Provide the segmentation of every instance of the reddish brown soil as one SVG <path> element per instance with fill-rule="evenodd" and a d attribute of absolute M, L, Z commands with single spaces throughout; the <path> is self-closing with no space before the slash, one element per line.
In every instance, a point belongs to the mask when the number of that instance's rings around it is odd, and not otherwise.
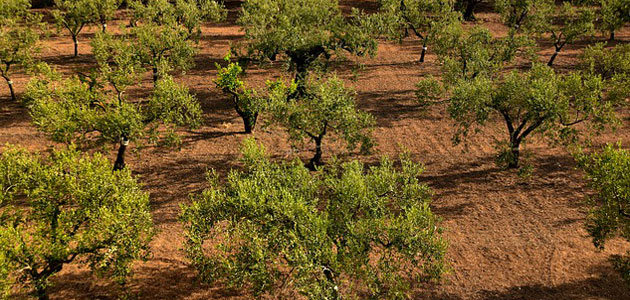
<path fill-rule="evenodd" d="M 450 245 L 448 258 L 453 269 L 444 282 L 417 292 L 416 299 L 630 299 L 630 289 L 611 268 L 607 260 L 610 254 L 623 254 L 630 246 L 621 240 L 610 241 L 605 251 L 596 251 L 584 229 L 586 208 L 582 202 L 590 192 L 566 149 L 548 146 L 543 140 L 533 140 L 526 146 L 534 155 L 530 160 L 535 169 L 532 179 L 523 182 L 514 171 L 499 170 L 494 163 L 494 141 L 506 136 L 502 124 L 497 122 L 469 140 L 468 145 L 452 146 L 451 139 L 454 129 L 443 106 L 424 111 L 414 103 L 414 84 L 426 74 L 440 75 L 431 49 L 424 64 L 418 64 L 420 45 L 413 39 L 400 44 L 382 43 L 377 58 L 359 60 L 366 66 L 356 81 L 352 81 L 351 63 L 341 63 L 335 70 L 357 90 L 359 107 L 376 115 L 378 124 L 375 133 L 378 146 L 373 156 L 346 155 L 372 163 L 381 155 L 395 156 L 407 150 L 427 168 L 421 179 L 435 190 L 433 209 L 442 219 Z M 147 148 L 131 153 L 128 163 L 150 194 L 154 220 L 159 232 L 152 243 L 153 258 L 137 265 L 131 289 L 141 299 L 251 299 L 246 293 L 200 284 L 182 254 L 183 231 L 177 219 L 180 204 L 189 202 L 189 195 L 205 188 L 204 171 L 213 168 L 224 174 L 231 168 L 238 168 L 239 146 L 244 137 L 241 121 L 212 81 L 216 73 L 214 63 L 220 61 L 230 45 L 241 37 L 233 10 L 227 23 L 204 26 L 196 68 L 176 77 L 189 86 L 203 104 L 205 124 L 200 130 L 184 133 L 184 145 L 181 151 Z M 42 150 L 54 144 L 32 126 L 27 111 L 9 100 L 8 88 L 0 84 L 0 143 L 19 144 L 34 150 Z M 51 294 L 53 299 L 109 299 L 113 297 L 112 285 L 92 277 L 84 269 L 70 266 L 55 278 Z M 87 42 L 96 28 L 88 28 L 80 37 L 80 58 L 71 58 L 71 39 L 63 33 L 46 39 L 43 60 L 68 73 L 85 70 L 94 64 Z M 290 158 L 292 151 L 281 130 L 271 129 L 254 134 L 277 159 Z M 616 133 L 608 131 L 595 138 L 595 148 L 606 142 L 620 141 L 627 147 L 630 143 L 628 112 L 623 110 L 623 124 Z M 572 70 L 578 54 L 586 43 L 569 46 L 556 60 L 556 69 Z M 279 64 L 271 68 L 251 70 L 247 78 L 252 85 L 261 85 L 265 80 L 282 74 Z M 503 31 L 494 14 L 483 11 L 477 14 L 478 22 L 498 33 Z M 148 73 L 141 87 L 129 93 L 135 97 L 145 95 L 151 86 Z M 18 93 L 22 92 L 28 78 L 24 74 L 15 77 Z M 630 29 L 618 33 L 619 40 L 630 41 Z M 339 147 L 333 145 L 324 150 L 326 154 L 341 153 Z M 552 51 L 548 44 L 542 43 L 545 48 L 541 53 L 546 60 Z M 298 155 L 305 158 L 312 154 L 305 150 Z M 347 0 L 344 5 L 360 2 Z"/>

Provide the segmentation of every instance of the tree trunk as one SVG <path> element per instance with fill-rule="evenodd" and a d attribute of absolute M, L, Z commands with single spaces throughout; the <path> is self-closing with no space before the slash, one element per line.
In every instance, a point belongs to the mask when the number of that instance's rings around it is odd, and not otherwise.
<path fill-rule="evenodd" d="M 153 67 L 152 71 L 153 73 L 153 78 L 154 86 L 155 84 L 158 80 L 158 69 L 157 67 Z"/>
<path fill-rule="evenodd" d="M 427 43 L 426 38 L 423 42 L 422 50 L 420 60 L 418 61 L 423 62 L 425 61 L 425 56 L 427 49 Z"/>
<path fill-rule="evenodd" d="M 615 39 L 615 32 L 613 29 L 610 33 L 609 41 L 614 41 Z"/>
<path fill-rule="evenodd" d="M 128 138 L 124 135 L 122 137 L 121 135 L 121 140 L 118 153 L 117 156 L 114 166 L 114 171 L 116 171 L 121 170 L 125 168 L 125 157 L 124 159 L 126 149 L 129 143 L 129 142 Z"/>
<path fill-rule="evenodd" d="M 551 57 L 547 65 L 550 67 L 554 65 L 553 64 L 556 58 L 560 51 L 561 50 L 556 50 L 552 56 Z"/>
<path fill-rule="evenodd" d="M 10 92 L 11 97 L 14 102 L 17 101 L 17 100 L 13 86 L 13 82 L 7 77 L 4 77 L 7 82 Z"/>
<path fill-rule="evenodd" d="M 243 120 L 245 133 L 248 134 L 252 133 L 255 127 L 257 121 L 258 113 L 245 112 L 241 112 L 238 108 L 237 111 Z"/>
<path fill-rule="evenodd" d="M 35 294 L 36 297 L 40 300 L 49 300 L 49 296 L 46 287 L 36 287 Z"/>
<path fill-rule="evenodd" d="M 519 166 L 520 152 L 520 142 L 512 142 L 511 156 L 511 160 L 508 164 L 508 168 L 513 169 L 518 168 Z"/>
<path fill-rule="evenodd" d="M 467 3 L 466 8 L 463 15 L 464 20 L 469 21 L 473 21 L 475 20 L 474 13 L 474 9 L 477 3 L 476 1 L 472 0 L 468 0 Z"/>
<path fill-rule="evenodd" d="M 72 38 L 74 43 L 74 57 L 78 57 L 78 43 L 77 36 L 74 36 L 73 34 Z"/>
<path fill-rule="evenodd" d="M 322 165 L 321 159 L 322 157 L 322 138 L 316 138 L 314 139 L 316 146 L 316 148 L 314 157 L 312 158 L 307 166 L 309 169 L 313 170 L 317 169 L 315 168 Z"/>
<path fill-rule="evenodd" d="M 293 95 L 292 94 L 290 98 L 292 99 L 296 98 L 305 94 L 306 90 L 305 82 L 307 77 L 308 73 L 307 67 L 303 64 L 297 64 L 296 69 L 295 83 L 297 84 L 296 90 Z"/>

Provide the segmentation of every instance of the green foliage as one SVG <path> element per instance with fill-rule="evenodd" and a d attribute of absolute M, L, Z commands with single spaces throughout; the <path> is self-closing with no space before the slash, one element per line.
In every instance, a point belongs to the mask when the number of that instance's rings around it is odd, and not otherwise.
<path fill-rule="evenodd" d="M 94 1 L 102 1 L 100 0 L 55 0 L 55 8 L 52 12 L 53 17 L 59 31 L 64 27 L 70 34 L 74 43 L 74 57 L 78 56 L 78 36 L 85 26 L 93 22 L 97 21 L 96 11 L 94 9 L 93 5 Z"/>
<path fill-rule="evenodd" d="M 590 74 L 574 73 L 559 75 L 548 67 L 536 64 L 526 74 L 520 74 L 515 71 L 505 75 L 493 77 L 487 76 L 478 76 L 472 79 L 461 79 L 453 83 L 448 99 L 448 110 L 450 115 L 457 122 L 459 129 L 453 141 L 458 142 L 477 126 L 484 126 L 494 113 L 505 122 L 508 133 L 507 142 L 512 152 L 503 158 L 509 158 L 508 167 L 517 168 L 521 144 L 530 134 L 538 132 L 545 135 L 555 141 L 575 142 L 579 135 L 572 126 L 585 122 L 598 130 L 606 124 L 617 123 L 613 108 L 618 104 L 612 99 L 603 97 L 603 81 L 600 76 Z"/>
<path fill-rule="evenodd" d="M 459 22 L 460 14 L 454 10 L 454 0 L 445 1 L 435 0 L 380 0 L 381 6 L 379 12 L 376 16 L 375 29 L 382 34 L 390 38 L 400 41 L 408 35 L 410 30 L 417 37 L 422 39 L 423 49 L 420 61 L 424 61 L 424 55 L 426 51 L 427 45 L 436 36 L 444 33 L 446 27 L 451 26 Z"/>
<path fill-rule="evenodd" d="M 119 101 L 107 96 L 103 90 L 92 88 L 77 77 L 62 79 L 50 78 L 54 75 L 47 75 L 32 79 L 28 84 L 25 95 L 34 124 L 38 129 L 49 134 L 54 141 L 68 143 L 83 143 L 94 140 L 99 143 L 106 142 L 117 142 L 123 134 L 132 140 L 140 137 L 143 126 L 143 118 L 140 111 L 136 105 Z"/>
<path fill-rule="evenodd" d="M 159 120 L 167 125 L 184 126 L 191 128 L 197 128 L 201 125 L 202 115 L 201 105 L 197 99 L 189 92 L 188 88 L 182 85 L 175 83 L 171 77 L 167 77 L 158 81 L 153 95 L 148 104 L 148 115 L 150 120 Z"/>
<path fill-rule="evenodd" d="M 623 101 L 630 96 L 630 45 L 620 44 L 612 48 L 605 49 L 603 44 L 596 45 L 587 47 L 580 56 L 580 68 L 587 72 L 600 75 L 604 78 L 607 89 L 607 97 L 619 101 Z"/>
<path fill-rule="evenodd" d="M 240 78 L 244 73 L 244 71 L 240 64 L 230 62 L 230 53 L 225 57 L 225 61 L 229 63 L 226 67 L 222 67 L 218 64 L 215 65 L 218 71 L 217 77 L 214 81 L 217 87 L 221 89 L 225 93 L 229 94 L 232 99 L 232 104 L 239 115 L 243 120 L 246 133 L 251 133 L 255 127 L 260 112 L 263 108 L 264 104 L 264 99 L 258 96 L 256 91 L 245 87 L 245 83 Z"/>
<path fill-rule="evenodd" d="M 160 76 L 176 69 L 185 71 L 193 65 L 193 56 L 197 51 L 194 44 L 200 36 L 201 31 L 200 26 L 203 21 L 220 21 L 226 16 L 223 6 L 212 0 L 180 0 L 173 2 L 166 0 L 151 0 L 144 3 L 140 0 L 129 3 L 134 10 L 136 26 L 131 29 L 131 35 L 136 43 L 136 50 L 143 63 L 151 68 L 156 83 Z"/>
<path fill-rule="evenodd" d="M 122 4 L 123 0 L 94 0 L 89 3 L 90 6 L 95 15 L 93 21 L 101 25 L 104 33 L 106 31 L 107 23 L 111 21 L 115 15 L 116 11 Z"/>
<path fill-rule="evenodd" d="M 262 60 L 275 60 L 277 55 L 282 54 L 288 57 L 291 69 L 296 71 L 296 78 L 299 84 L 306 79 L 306 74 L 317 61 L 330 58 L 333 53 L 344 50 L 356 55 L 375 55 L 377 43 L 373 37 L 368 26 L 362 26 L 361 20 L 363 17 L 358 10 L 354 10 L 350 18 L 344 17 L 338 4 L 337 0 L 247 0 L 243 5 L 243 10 L 238 22 L 244 28 L 247 51 L 247 56 Z"/>
<path fill-rule="evenodd" d="M 571 5 L 569 2 L 564 2 L 559 13 L 556 14 L 554 19 L 549 25 L 548 31 L 552 34 L 550 37 L 555 49 L 555 51 L 547 65 L 552 66 L 554 61 L 558 54 L 567 43 L 572 43 L 583 37 L 594 34 L 595 28 L 594 23 L 595 15 L 591 7 L 579 7 Z"/>
<path fill-rule="evenodd" d="M 430 210 L 430 188 L 417 180 L 422 168 L 405 158 L 401 159 L 402 169 L 397 171 L 390 160 L 384 158 L 379 166 L 367 168 L 357 161 L 331 167 L 320 174 L 312 174 L 298 162 L 278 164 L 269 161 L 263 148 L 251 140 L 246 140 L 244 148 L 245 171 L 232 171 L 223 185 L 213 172 L 209 176 L 210 186 L 188 206 L 184 206 L 181 218 L 185 225 L 187 239 L 185 251 L 203 281 L 224 283 L 235 287 L 248 286 L 257 297 L 265 293 L 277 295 L 287 290 L 300 293 L 310 299 L 336 299 L 357 297 L 375 299 L 406 299 L 415 283 L 438 278 L 446 271 L 444 259 L 447 244 L 442 238 L 438 219 Z"/>
<path fill-rule="evenodd" d="M 174 1 L 164 0 L 152 0 L 146 1 L 132 0 L 129 5 L 134 11 L 134 18 L 142 23 L 151 23 L 162 26 L 181 26 L 186 29 L 191 39 L 197 39 L 201 33 L 201 24 L 205 21 L 212 21 L 217 22 L 225 19 L 227 12 L 221 3 L 214 0 L 178 0 Z"/>
<path fill-rule="evenodd" d="M 614 41 L 614 32 L 622 28 L 626 23 L 630 22 L 630 1 L 626 0 L 600 0 L 601 9 L 600 12 L 600 16 L 601 20 L 600 29 L 609 33 L 610 35 L 610 39 Z"/>
<path fill-rule="evenodd" d="M 127 88 L 135 84 L 139 81 L 144 70 L 141 59 L 136 50 L 134 42 L 127 37 L 119 38 L 115 37 L 107 33 L 97 33 L 91 42 L 92 50 L 98 65 L 98 71 L 100 78 L 108 83 L 114 90 L 120 102 L 124 101 L 124 94 Z"/>
<path fill-rule="evenodd" d="M 452 85 L 459 80 L 463 79 L 468 80 L 478 77 L 485 77 L 494 76 L 504 69 L 517 58 L 521 57 L 526 58 L 533 58 L 533 43 L 528 37 L 511 35 L 506 37 L 493 37 L 489 30 L 482 27 L 476 26 L 468 30 L 464 30 L 461 26 L 451 27 L 451 33 L 442 35 L 437 42 L 436 50 L 442 67 L 443 75 L 443 79 L 448 85 Z"/>
<path fill-rule="evenodd" d="M 31 0 L 3 0 L 0 4 L 0 26 L 4 26 L 7 24 L 3 23 L 12 20 L 10 19 L 20 18 L 28 14 L 28 10 L 30 9 L 31 5 Z"/>
<path fill-rule="evenodd" d="M 98 155 L 91 157 L 85 156 L 74 150 L 55 151 L 45 158 L 10 146 L 0 157 L 0 187 L 3 191 L 0 197 L 0 272 L 4 273 L 0 281 L 18 279 L 33 290 L 34 295 L 42 299 L 47 299 L 47 289 L 51 284 L 49 280 L 68 263 L 75 262 L 89 266 L 96 274 L 110 277 L 123 285 L 131 270 L 131 265 L 134 261 L 147 258 L 149 242 L 153 234 L 153 226 L 149 208 L 149 195 L 141 190 L 138 184 L 128 171 L 112 172 L 108 160 Z"/>
<path fill-rule="evenodd" d="M 161 123 L 171 126 L 186 126 L 193 128 L 200 126 L 202 114 L 200 105 L 195 97 L 190 94 L 187 88 L 175 83 L 171 77 L 165 77 L 156 82 L 156 88 L 146 105 L 136 102 L 127 101 L 113 95 L 100 85 L 92 85 L 83 81 L 78 77 L 63 79 L 57 74 L 52 72 L 33 79 L 27 85 L 26 97 L 28 106 L 34 123 L 37 128 L 49 134 L 54 141 L 68 143 L 89 144 L 94 143 L 99 144 L 116 142 L 121 139 L 135 141 L 143 137 L 147 131 Z"/>
<path fill-rule="evenodd" d="M 592 188 L 597 192 L 590 200 L 591 209 L 586 226 L 589 233 L 592 237 L 594 245 L 598 248 L 603 249 L 606 241 L 618 236 L 630 241 L 630 216 L 628 212 L 630 204 L 630 152 L 617 146 L 607 145 L 601 153 L 595 153 L 590 155 L 582 154 L 576 155 L 579 166 L 584 170 Z M 627 256 L 613 257 L 614 266 L 619 270 L 626 281 L 630 281 L 630 265 Z"/>
<path fill-rule="evenodd" d="M 501 15 L 503 23 L 510 28 L 513 32 L 524 32 L 527 34 L 541 33 L 546 31 L 551 21 L 550 18 L 554 12 L 555 8 L 555 3 L 551 0 L 497 0 L 495 3 L 495 10 Z"/>
<path fill-rule="evenodd" d="M 0 5 L 0 76 L 6 80 L 13 101 L 17 100 L 11 79 L 13 71 L 17 68 L 30 69 L 36 64 L 35 56 L 39 51 L 39 44 L 41 24 L 41 15 L 28 12 L 30 5 L 29 1 L 13 0 Z"/>
<path fill-rule="evenodd" d="M 314 167 L 321 164 L 322 148 L 322 142 L 325 137 L 332 133 L 346 141 L 349 149 L 354 149 L 359 143 L 363 152 L 368 152 L 373 145 L 371 137 L 371 130 L 375 122 L 373 116 L 356 108 L 354 92 L 345 88 L 343 81 L 334 76 L 328 79 L 310 79 L 305 86 L 305 93 L 297 98 L 291 100 L 292 90 L 296 87 L 288 87 L 279 82 L 270 85 L 271 92 L 270 97 L 269 110 L 275 123 L 283 125 L 287 130 L 291 140 L 299 143 L 308 138 L 315 143 L 315 155 L 309 164 Z"/>

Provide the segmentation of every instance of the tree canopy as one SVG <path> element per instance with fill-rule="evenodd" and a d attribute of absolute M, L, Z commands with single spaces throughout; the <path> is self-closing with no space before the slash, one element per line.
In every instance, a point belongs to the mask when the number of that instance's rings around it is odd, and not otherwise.
<path fill-rule="evenodd" d="M 149 195 L 141 190 L 138 184 L 128 171 L 112 172 L 110 162 L 100 155 L 86 156 L 73 149 L 52 152 L 47 158 L 15 147 L 8 147 L 0 156 L 0 187 L 3 191 L 0 196 L 0 284 L 9 284 L 15 279 L 32 290 L 33 295 L 41 299 L 48 299 L 48 287 L 52 284 L 49 279 L 70 263 L 79 263 L 90 267 L 94 273 L 115 279 L 119 283 L 124 284 L 131 270 L 131 265 L 134 261 L 147 258 L 148 246 L 153 234 L 153 226 L 149 208 Z"/>
<path fill-rule="evenodd" d="M 296 81 L 300 86 L 306 78 L 307 73 L 318 60 L 330 58 L 334 54 L 343 50 L 355 55 L 375 55 L 377 43 L 369 26 L 362 26 L 362 14 L 355 8 L 351 17 L 347 18 L 343 15 L 337 0 L 248 0 L 243 3 L 241 15 L 238 20 L 245 32 L 245 46 L 248 57 L 260 60 L 275 60 L 278 54 L 286 55 L 289 61 L 290 69 L 296 72 Z"/>
<path fill-rule="evenodd" d="M 345 87 L 342 80 L 334 76 L 329 78 L 310 78 L 305 85 L 305 93 L 292 100 L 294 85 L 288 87 L 281 82 L 270 83 L 270 99 L 266 109 L 271 115 L 272 121 L 285 127 L 291 140 L 296 143 L 302 143 L 306 138 L 315 144 L 315 154 L 308 165 L 312 168 L 322 165 L 323 145 L 324 138 L 331 136 L 340 138 L 346 142 L 349 149 L 353 149 L 360 144 L 362 152 L 368 152 L 373 145 L 371 130 L 375 122 L 373 116 L 357 109 L 355 101 L 354 92 Z"/>
<path fill-rule="evenodd" d="M 582 153 L 577 156 L 577 160 L 581 168 L 585 171 L 591 187 L 595 191 L 595 195 L 588 200 L 591 208 L 586 226 L 587 230 L 592 237 L 594 245 L 598 248 L 603 249 L 607 241 L 618 236 L 628 240 L 630 236 L 629 230 L 630 226 L 630 152 L 618 146 L 608 145 L 600 152 L 587 155 Z M 620 272 L 624 280 L 630 281 L 630 256 L 613 256 L 612 260 L 616 269 Z"/>
<path fill-rule="evenodd" d="M 411 32 L 418 38 L 422 40 L 422 50 L 420 58 L 420 62 L 424 62 L 424 59 L 428 43 L 438 35 L 444 33 L 447 27 L 455 23 L 459 22 L 460 14 L 454 9 L 454 1 L 424 0 L 380 0 L 381 7 L 376 17 L 377 31 L 390 38 L 400 41 L 404 38 Z M 375 19 L 373 15 L 371 18 Z"/>
<path fill-rule="evenodd" d="M 405 297 L 417 283 L 439 278 L 447 269 L 444 259 L 446 244 L 442 237 L 438 218 L 430 211 L 430 188 L 416 179 L 422 171 L 421 167 L 404 158 L 400 161 L 402 168 L 398 171 L 391 160 L 383 159 L 380 165 L 368 168 L 356 161 L 329 167 L 320 174 L 310 173 L 299 161 L 278 164 L 270 161 L 263 148 L 250 139 L 243 144 L 245 171 L 231 171 L 224 184 L 213 172 L 209 176 L 209 188 L 196 197 L 192 204 L 184 207 L 181 217 L 186 229 L 186 254 L 204 282 L 219 282 L 236 287 L 247 286 L 255 295 L 288 293 L 289 298 L 298 293 L 310 299 L 338 299 L 365 296 L 381 299 L 400 299 Z M 207 240 L 218 242 L 208 248 Z"/>

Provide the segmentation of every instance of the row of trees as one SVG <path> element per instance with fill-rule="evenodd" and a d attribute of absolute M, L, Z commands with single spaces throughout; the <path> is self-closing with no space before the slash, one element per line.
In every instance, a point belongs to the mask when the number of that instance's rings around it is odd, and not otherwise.
<path fill-rule="evenodd" d="M 577 142 L 576 124 L 586 124 L 599 129 L 618 120 L 613 111 L 628 97 L 629 59 L 626 45 L 608 49 L 601 45 L 586 48 L 578 71 L 560 75 L 549 66 L 538 63 L 533 37 L 550 32 L 558 54 L 563 46 L 594 31 L 593 14 L 587 9 L 566 4 L 559 8 L 549 1 L 496 1 L 496 7 L 510 31 L 506 37 L 495 37 L 482 27 L 463 28 L 455 1 L 382 1 L 379 13 L 368 15 L 358 10 L 345 17 L 335 0 L 247 0 L 238 21 L 245 31 L 244 41 L 234 50 L 236 61 L 228 54 L 225 66 L 219 65 L 215 85 L 228 94 L 248 133 L 254 130 L 262 115 L 266 125 L 281 125 L 296 144 L 311 140 L 316 153 L 306 166 L 315 170 L 321 169 L 323 141 L 326 137 L 342 138 L 351 149 L 359 145 L 364 152 L 373 146 L 370 132 L 375 123 L 373 116 L 357 109 L 354 95 L 339 78 L 326 72 L 331 59 L 344 55 L 375 55 L 379 35 L 402 40 L 410 31 L 423 41 L 422 60 L 429 44 L 433 44 L 444 75 L 440 80 L 429 76 L 416 85 L 420 104 L 446 103 L 449 113 L 460 129 L 455 137 L 456 143 L 494 117 L 505 121 L 508 137 L 499 157 L 506 167 L 518 168 L 521 145 L 535 132 L 562 142 Z M 10 64 L 29 65 L 35 74 L 23 98 L 37 128 L 50 135 L 53 140 L 86 148 L 101 144 L 120 142 L 113 173 L 106 168 L 104 158 L 83 156 L 72 146 L 45 159 L 18 149 L 6 150 L 0 163 L 2 195 L 0 224 L 8 233 L 0 242 L 0 281 L 6 288 L 16 283 L 29 284 L 40 299 L 47 298 L 48 279 L 77 257 L 86 259 L 97 273 L 111 275 L 123 284 L 132 260 L 143 258 L 152 232 L 146 198 L 126 169 L 124 156 L 130 141 L 158 140 L 178 145 L 177 128 L 201 126 L 202 114 L 198 100 L 170 76 L 174 71 L 191 68 L 202 21 L 221 21 L 227 13 L 219 2 L 198 0 L 129 1 L 133 15 L 130 28 L 121 28 L 121 34 L 97 33 L 91 43 L 98 66 L 89 73 L 66 77 L 46 65 L 33 63 L 33 52 L 19 48 Z M 444 263 L 445 246 L 437 218 L 429 211 L 430 190 L 416 180 L 422 169 L 403 157 L 399 172 L 388 159 L 369 169 L 357 162 L 331 164 L 319 172 L 311 173 L 299 162 L 274 164 L 251 139 L 244 146 L 244 171 L 232 171 L 224 185 L 215 175 L 210 176 L 210 187 L 181 213 L 187 234 L 186 252 L 203 280 L 250 287 L 255 294 L 290 289 L 315 299 L 367 293 L 376 298 L 402 299 L 420 282 L 438 278 L 448 269 Z M 4 31 L 34 32 L 29 45 L 37 45 L 39 16 L 30 13 L 28 1 L 12 0 L 0 8 Z M 270 81 L 264 90 L 253 89 L 243 80 L 249 63 L 262 64 L 285 57 L 293 79 Z M 59 1 L 54 18 L 76 38 L 82 28 L 96 19 L 83 23 L 78 16 L 90 0 Z M 125 94 L 147 71 L 153 74 L 154 87 L 147 99 L 130 98 Z M 11 204 L 12 199 L 28 199 L 27 209 Z M 206 246 L 209 240 L 226 241 L 209 250 Z M 53 182 L 41 192 L 36 182 Z M 26 213 L 41 208 L 42 216 Z M 130 227 L 116 236 L 119 226 Z M 527 68 L 522 72 L 507 72 L 515 68 Z"/>

